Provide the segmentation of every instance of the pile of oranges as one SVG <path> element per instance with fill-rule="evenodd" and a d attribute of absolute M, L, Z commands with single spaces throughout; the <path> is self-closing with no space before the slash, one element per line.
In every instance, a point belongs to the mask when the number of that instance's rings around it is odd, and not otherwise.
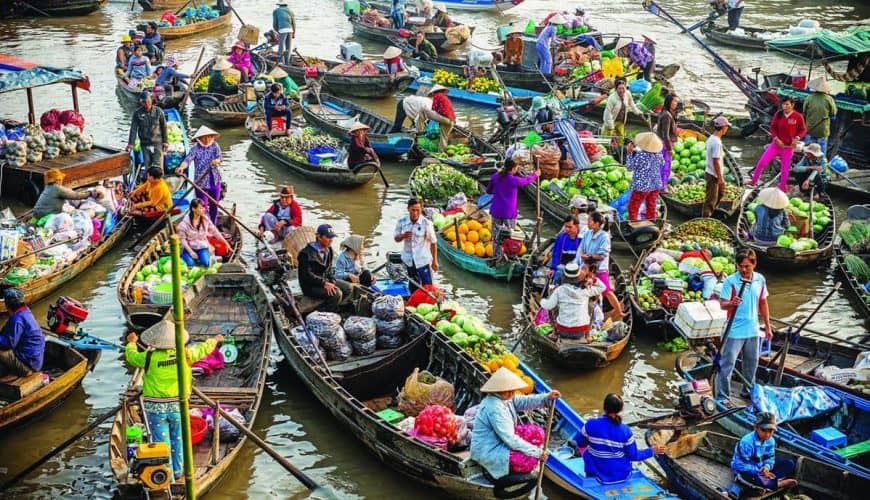
<path fill-rule="evenodd" d="M 490 373 L 496 372 L 499 368 L 504 367 L 520 377 L 523 381 L 527 383 L 527 387 L 519 391 L 522 394 L 529 394 L 534 392 L 535 386 L 534 381 L 519 369 L 519 360 L 517 356 L 511 353 L 506 353 L 499 359 L 490 360 L 485 366 Z"/>
<path fill-rule="evenodd" d="M 461 223 L 458 227 L 458 235 L 455 227 L 450 227 L 444 232 L 444 236 L 457 248 L 461 248 L 465 253 L 479 257 L 484 258 L 493 256 L 492 230 L 492 224 L 490 220 L 487 220 L 482 223 L 475 220 L 471 220 Z"/>

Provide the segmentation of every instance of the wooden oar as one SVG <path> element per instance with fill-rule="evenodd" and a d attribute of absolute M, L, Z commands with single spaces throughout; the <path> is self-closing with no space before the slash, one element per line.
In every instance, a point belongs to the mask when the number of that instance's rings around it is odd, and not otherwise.
<path fill-rule="evenodd" d="M 548 449 L 554 416 L 555 411 L 556 401 L 551 401 L 544 444 L 542 449 L 548 453 Z M 534 499 L 538 500 L 541 492 L 544 473 L 546 466 L 546 462 L 541 460 L 540 469 L 538 475 Z"/>
<path fill-rule="evenodd" d="M 830 333 L 826 333 L 805 327 L 803 330 L 815 335 L 829 339 L 833 341 L 843 343 L 843 344 L 862 349 L 866 349 L 868 348 L 867 344 L 853 342 L 836 336 Z M 778 318 L 770 318 L 772 321 L 788 327 L 797 328 L 800 326 Z"/>
<path fill-rule="evenodd" d="M 234 13 L 236 17 L 244 27 L 246 24 L 238 13 L 234 8 L 230 2 L 225 2 L 225 6 L 226 4 L 230 10 Z"/>
<path fill-rule="evenodd" d="M 195 84 L 195 81 L 189 81 L 187 87 L 187 88 L 178 106 L 179 110 L 183 110 L 184 106 L 189 95 Z M 192 74 L 196 74 L 198 72 L 203 55 L 204 54 L 205 46 L 203 45 L 196 63 L 195 69 Z"/>
<path fill-rule="evenodd" d="M 785 341 L 781 350 L 771 359 L 771 363 L 776 362 L 777 358 L 781 358 L 774 381 L 774 385 L 779 386 L 781 383 L 788 353 L 791 343 L 790 335 L 786 335 Z M 802 323 L 794 333 L 796 336 L 803 328 L 822 307 L 840 288 L 842 284 L 841 282 L 837 282 L 836 284 L 809 315 L 804 320 Z"/>
<path fill-rule="evenodd" d="M 318 494 L 320 498 L 337 498 L 330 490 L 318 485 L 315 481 L 300 470 L 248 428 L 236 420 L 216 403 L 195 386 L 192 386 L 191 389 L 193 393 L 248 437 L 253 442 L 270 456 L 280 465 L 302 483 L 307 488 L 313 492 Z"/>
<path fill-rule="evenodd" d="M 195 2 L 195 0 L 187 0 L 181 7 L 174 12 L 174 15 L 177 15 L 181 13 L 192 1 Z"/>
<path fill-rule="evenodd" d="M 40 253 L 50 248 L 51 248 L 70 243 L 73 243 L 81 239 L 81 236 L 77 236 L 77 237 L 58 242 L 51 244 L 39 249 L 30 251 L 26 253 L 11 259 L 0 261 L 0 269 L 8 266 L 27 257 Z"/>

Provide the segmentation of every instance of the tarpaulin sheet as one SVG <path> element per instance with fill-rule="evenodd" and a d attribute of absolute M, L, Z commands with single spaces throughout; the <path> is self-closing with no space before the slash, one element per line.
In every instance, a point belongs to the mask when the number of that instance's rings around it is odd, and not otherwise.
<path fill-rule="evenodd" d="M 67 68 L 57 68 L 39 65 L 12 57 L 4 54 L 0 54 L 0 93 L 58 83 L 75 83 L 77 87 L 89 91 L 89 80 L 80 71 Z"/>
<path fill-rule="evenodd" d="M 789 388 L 783 387 L 765 386 L 757 384 L 752 387 L 752 400 L 755 413 L 768 412 L 775 414 L 777 423 L 804 419 L 822 415 L 839 407 L 842 399 L 834 391 L 822 386 L 798 386 Z"/>
<path fill-rule="evenodd" d="M 860 27 L 839 33 L 824 29 L 819 31 L 802 35 L 792 35 L 765 42 L 769 46 L 780 49 L 787 49 L 794 46 L 802 46 L 808 42 L 812 43 L 817 47 L 824 51 L 826 57 L 845 56 L 870 52 L 870 28 Z"/>

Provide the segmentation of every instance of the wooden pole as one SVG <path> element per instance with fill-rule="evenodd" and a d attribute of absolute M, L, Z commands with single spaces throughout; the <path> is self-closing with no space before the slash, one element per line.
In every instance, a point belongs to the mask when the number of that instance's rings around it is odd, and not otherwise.
<path fill-rule="evenodd" d="M 35 112 L 33 98 L 32 88 L 27 88 L 26 91 L 27 100 L 28 108 L 28 118 L 29 124 L 34 125 L 36 124 L 35 117 Z"/>
<path fill-rule="evenodd" d="M 178 110 L 183 110 L 184 106 L 189 95 L 195 83 L 194 81 L 190 81 L 184 94 L 178 106 Z M 195 74 L 198 72 L 203 55 L 204 54 L 205 46 L 203 45 L 200 52 L 195 68 L 194 72 L 191 74 Z"/>
<path fill-rule="evenodd" d="M 71 83 L 71 88 L 74 110 L 79 113 L 79 104 L 76 83 Z"/>
<path fill-rule="evenodd" d="M 551 401 L 544 444 L 543 447 L 544 452 L 548 452 L 549 443 L 554 417 L 556 401 Z M 539 499 L 542 488 L 542 484 L 546 463 L 545 461 L 541 461 L 534 498 L 535 500 Z"/>

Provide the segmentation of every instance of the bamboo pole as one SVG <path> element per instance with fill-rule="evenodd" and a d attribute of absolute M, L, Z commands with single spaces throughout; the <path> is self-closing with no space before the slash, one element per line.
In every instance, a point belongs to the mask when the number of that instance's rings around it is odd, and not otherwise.
<path fill-rule="evenodd" d="M 184 307 L 182 295 L 180 243 L 180 239 L 176 233 L 170 237 L 173 286 L 173 303 L 175 327 L 176 364 L 179 389 L 179 404 L 180 408 L 183 452 L 183 464 L 186 494 L 186 499 L 195 500 L 196 496 L 194 472 L 194 457 L 191 436 L 189 398 L 190 392 L 189 381 L 185 374 L 190 372 L 185 354 L 184 324 Z"/>

